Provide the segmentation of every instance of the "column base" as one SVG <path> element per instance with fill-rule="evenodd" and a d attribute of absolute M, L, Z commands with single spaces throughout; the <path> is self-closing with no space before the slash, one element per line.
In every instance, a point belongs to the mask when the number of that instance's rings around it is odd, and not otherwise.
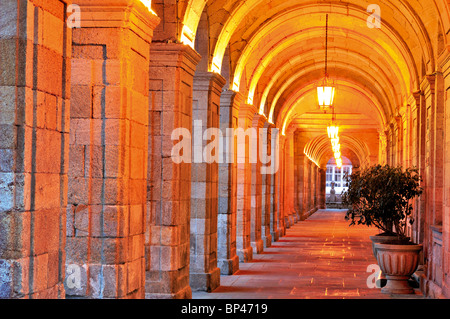
<path fill-rule="evenodd" d="M 272 243 L 272 235 L 270 234 L 268 235 L 263 237 L 264 247 L 265 248 L 271 247 Z"/>
<path fill-rule="evenodd" d="M 244 249 L 238 249 L 237 252 L 238 257 L 240 262 L 250 262 L 253 258 L 253 250 L 251 246 Z"/>
<path fill-rule="evenodd" d="M 442 294 L 445 299 L 449 299 L 450 297 L 450 284 L 447 282 L 449 281 L 445 281 L 442 288 Z"/>
<path fill-rule="evenodd" d="M 425 288 L 423 292 L 426 297 L 434 299 L 444 299 L 445 295 L 443 289 L 438 285 L 431 280 L 425 279 L 424 282 L 424 288 Z"/>
<path fill-rule="evenodd" d="M 211 292 L 220 286 L 220 268 L 217 267 L 208 273 L 190 273 L 190 286 L 193 291 L 202 291 Z"/>
<path fill-rule="evenodd" d="M 145 293 L 145 299 L 192 299 L 192 291 L 190 287 L 189 286 L 184 288 L 176 293 Z"/>
<path fill-rule="evenodd" d="M 276 231 L 271 232 L 271 235 L 274 242 L 278 241 L 280 237 L 280 230 L 276 230 Z"/>
<path fill-rule="evenodd" d="M 285 216 L 285 228 L 289 229 L 291 226 L 290 220 L 289 216 Z"/>
<path fill-rule="evenodd" d="M 290 226 L 292 226 L 296 223 L 295 222 L 294 214 L 290 214 L 288 217 L 290 222 Z"/>
<path fill-rule="evenodd" d="M 192 291 L 189 282 L 189 268 L 185 268 L 181 270 L 165 271 L 146 271 L 145 274 L 146 278 L 145 283 L 145 299 L 192 299 Z"/>
<path fill-rule="evenodd" d="M 223 275 L 232 275 L 236 273 L 239 269 L 239 258 L 237 255 L 230 259 L 226 259 L 218 260 L 218 265 L 220 269 L 220 273 Z"/>
<path fill-rule="evenodd" d="M 262 239 L 259 239 L 259 240 L 252 242 L 251 241 L 251 245 L 253 249 L 253 253 L 256 254 L 261 254 L 259 253 L 263 252 L 264 247 L 264 243 Z"/>

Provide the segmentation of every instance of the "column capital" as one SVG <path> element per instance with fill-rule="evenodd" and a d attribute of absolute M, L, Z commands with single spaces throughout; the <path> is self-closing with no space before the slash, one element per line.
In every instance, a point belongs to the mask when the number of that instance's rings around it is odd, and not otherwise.
<path fill-rule="evenodd" d="M 194 76 L 197 65 L 202 57 L 193 49 L 187 45 L 178 43 L 174 43 L 152 42 L 150 46 L 151 54 L 150 52 L 151 59 L 150 63 L 151 67 L 179 67 L 184 66 L 186 71 L 187 72 Z"/>
<path fill-rule="evenodd" d="M 217 94 L 221 95 L 222 89 L 226 83 L 226 79 L 221 75 L 217 73 L 213 72 L 207 72 L 197 71 L 194 76 L 194 90 L 203 91 L 208 91 L 211 89 L 215 89 Z"/>
<path fill-rule="evenodd" d="M 150 11 L 140 0 L 73 0 L 72 3 L 78 5 L 81 11 L 81 28 L 97 28 L 104 27 L 113 28 L 124 27 L 132 29 L 139 35 L 150 42 L 153 36 L 153 31 L 160 22 L 160 18 L 152 11 Z"/>
<path fill-rule="evenodd" d="M 242 93 L 227 89 L 227 90 L 222 91 L 221 98 L 222 101 L 223 99 L 224 104 L 235 105 L 238 107 L 242 104 L 243 98 L 243 97 Z"/>
<path fill-rule="evenodd" d="M 412 111 L 416 110 L 419 106 L 420 108 L 420 101 L 421 93 L 423 93 L 419 90 L 411 93 L 410 97 L 408 98 L 407 102 L 410 106 Z"/>
<path fill-rule="evenodd" d="M 259 114 L 255 114 L 252 121 L 253 125 L 253 127 L 258 128 L 263 128 L 265 123 L 267 122 L 267 118 L 265 116 L 258 113 Z"/>
<path fill-rule="evenodd" d="M 430 94 L 434 94 L 435 89 L 436 75 L 437 74 L 431 74 L 424 76 L 420 84 L 420 88 L 422 92 L 422 94 L 426 96 L 426 97 L 430 95 Z"/>
<path fill-rule="evenodd" d="M 442 72 L 444 76 L 445 77 L 449 75 L 450 73 L 450 48 L 448 47 L 438 56 L 437 63 L 437 70 Z"/>
<path fill-rule="evenodd" d="M 246 118 L 251 121 L 253 121 L 253 119 L 257 113 L 257 107 L 251 104 L 248 104 L 244 103 L 240 105 L 239 112 L 239 118 Z"/>
<path fill-rule="evenodd" d="M 225 90 L 221 92 L 220 101 L 220 122 L 227 127 L 232 127 L 237 126 L 237 120 L 239 112 L 239 107 L 243 100 L 243 96 L 240 92 L 236 92 L 231 90 Z"/>

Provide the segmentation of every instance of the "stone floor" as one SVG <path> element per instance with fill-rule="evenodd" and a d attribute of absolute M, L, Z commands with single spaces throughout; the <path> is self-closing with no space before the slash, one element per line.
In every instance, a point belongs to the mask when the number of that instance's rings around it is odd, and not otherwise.
<path fill-rule="evenodd" d="M 254 260 L 249 263 L 240 263 L 240 270 L 233 276 L 221 276 L 221 286 L 211 293 L 201 292 L 193 292 L 193 299 L 289 299 L 293 298 L 304 299 L 322 299 L 326 298 L 339 299 L 347 298 L 358 299 L 398 299 L 423 298 L 419 290 L 414 295 L 384 295 L 379 288 L 369 288 L 367 282 L 368 276 L 373 275 L 373 271 L 368 270 L 368 266 L 376 264 L 376 260 L 373 255 L 369 236 L 376 234 L 378 230 L 362 226 L 348 226 L 348 222 L 344 220 L 345 210 L 320 210 L 311 216 L 305 221 L 300 222 L 288 229 L 286 235 L 262 253 L 254 256 Z"/>

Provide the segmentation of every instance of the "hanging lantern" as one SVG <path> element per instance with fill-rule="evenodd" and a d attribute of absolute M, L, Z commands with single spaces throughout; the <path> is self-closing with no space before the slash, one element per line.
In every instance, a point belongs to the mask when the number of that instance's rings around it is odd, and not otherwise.
<path fill-rule="evenodd" d="M 318 104 L 321 109 L 325 111 L 333 106 L 335 94 L 335 88 L 329 80 L 327 76 L 323 81 L 321 86 L 318 86 L 317 88 Z"/>
<path fill-rule="evenodd" d="M 321 109 L 325 111 L 333 106 L 335 94 L 335 88 L 332 82 L 328 77 L 328 13 L 326 19 L 326 37 L 325 60 L 325 75 L 323 80 L 321 84 L 317 86 L 317 92 L 318 104 Z"/>
<path fill-rule="evenodd" d="M 331 140 L 332 139 L 338 138 L 339 130 L 339 126 L 336 126 L 338 125 L 331 123 L 327 128 L 328 136 Z"/>
<path fill-rule="evenodd" d="M 331 139 L 331 143 L 333 152 L 335 152 L 339 150 L 340 150 L 339 137 Z"/>
<path fill-rule="evenodd" d="M 336 166 L 339 168 L 341 168 L 343 163 L 342 162 L 342 158 L 338 158 L 337 160 L 336 158 Z"/>

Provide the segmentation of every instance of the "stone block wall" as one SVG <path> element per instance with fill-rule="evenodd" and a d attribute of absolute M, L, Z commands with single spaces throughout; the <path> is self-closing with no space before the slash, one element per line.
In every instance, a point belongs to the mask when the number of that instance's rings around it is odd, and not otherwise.
<path fill-rule="evenodd" d="M 75 1 L 81 7 L 81 28 L 73 29 L 72 84 L 71 90 L 73 107 L 71 114 L 69 188 L 69 205 L 67 211 L 67 256 L 66 263 L 68 267 L 78 266 L 82 277 L 81 284 L 77 286 L 66 286 L 67 295 L 74 297 L 105 298 L 143 298 L 145 282 L 144 234 L 147 211 L 146 195 L 147 187 L 148 119 L 148 77 L 150 44 L 154 28 L 160 20 L 137 1 L 132 6 L 126 1 L 115 1 L 114 9 L 100 1 Z"/>
<path fill-rule="evenodd" d="M 65 208 L 67 204 L 67 172 L 69 135 L 71 34 L 65 24 L 67 1 L 6 1 L 1 4 L 0 53 L 2 57 L 0 62 L 0 209 L 0 298 L 64 298 L 63 278 L 64 280 L 65 234 L 62 226 L 65 222 Z"/>

